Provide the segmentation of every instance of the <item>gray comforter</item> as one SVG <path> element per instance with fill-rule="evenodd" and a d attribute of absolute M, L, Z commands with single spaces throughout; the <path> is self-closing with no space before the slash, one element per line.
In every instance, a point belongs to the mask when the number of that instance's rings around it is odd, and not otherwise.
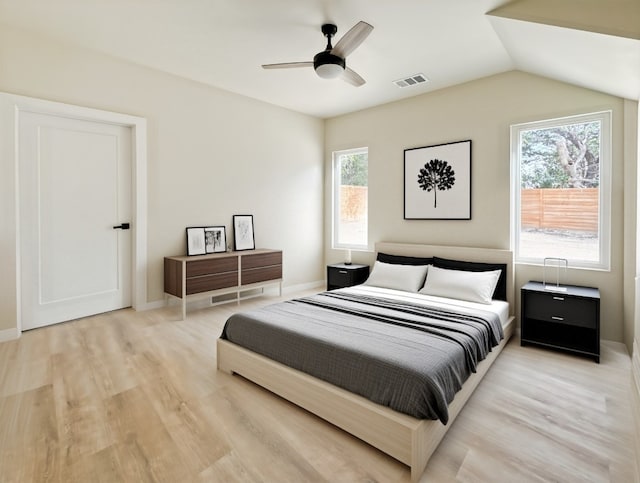
<path fill-rule="evenodd" d="M 445 425 L 448 420 L 448 405 L 478 364 L 504 336 L 498 315 L 483 311 L 476 316 L 384 298 L 372 297 L 338 290 L 276 304 L 259 309 L 236 314 L 228 319 L 221 337 L 257 353 L 367 398 L 372 401 L 417 418 L 439 419 Z"/>

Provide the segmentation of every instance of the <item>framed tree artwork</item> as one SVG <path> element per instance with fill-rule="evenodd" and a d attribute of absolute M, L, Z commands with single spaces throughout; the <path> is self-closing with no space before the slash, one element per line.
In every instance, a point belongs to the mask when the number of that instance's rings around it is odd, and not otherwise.
<path fill-rule="evenodd" d="M 404 150 L 404 219 L 471 220 L 471 140 L 460 141 Z"/>
<path fill-rule="evenodd" d="M 253 224 L 253 215 L 233 215 L 234 237 L 234 250 L 238 251 L 245 250 L 251 250 L 255 249 L 255 244 Z"/>

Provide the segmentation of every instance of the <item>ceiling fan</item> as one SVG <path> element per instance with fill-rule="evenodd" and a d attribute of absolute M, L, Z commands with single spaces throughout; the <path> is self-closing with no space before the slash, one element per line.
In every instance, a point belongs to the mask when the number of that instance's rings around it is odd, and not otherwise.
<path fill-rule="evenodd" d="M 317 75 L 322 78 L 330 79 L 339 77 L 349 83 L 357 87 L 365 84 L 365 80 L 353 70 L 346 66 L 346 57 L 362 43 L 371 32 L 374 27 L 364 21 L 360 21 L 343 36 L 333 48 L 331 40 L 338 30 L 335 24 L 324 24 L 321 28 L 322 32 L 327 38 L 327 45 L 324 51 L 322 51 L 315 55 L 313 61 L 307 62 L 298 62 L 267 64 L 261 65 L 265 69 L 275 69 L 309 67 L 313 67 Z"/>

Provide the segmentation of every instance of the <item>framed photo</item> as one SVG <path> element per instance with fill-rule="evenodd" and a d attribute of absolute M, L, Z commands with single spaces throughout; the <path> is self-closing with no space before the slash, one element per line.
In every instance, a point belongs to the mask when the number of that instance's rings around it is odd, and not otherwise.
<path fill-rule="evenodd" d="M 217 253 L 226 251 L 226 226 L 216 226 L 212 227 L 204 227 L 205 241 L 205 249 L 206 253 Z"/>
<path fill-rule="evenodd" d="M 236 251 L 245 250 L 251 250 L 255 249 L 255 244 L 253 224 L 253 215 L 233 215 L 234 235 L 234 248 Z"/>
<path fill-rule="evenodd" d="M 404 150 L 404 219 L 471 220 L 471 140 L 460 141 Z"/>
<path fill-rule="evenodd" d="M 187 255 L 201 255 L 206 253 L 205 240 L 205 231 L 204 227 L 186 227 L 187 249 Z"/>

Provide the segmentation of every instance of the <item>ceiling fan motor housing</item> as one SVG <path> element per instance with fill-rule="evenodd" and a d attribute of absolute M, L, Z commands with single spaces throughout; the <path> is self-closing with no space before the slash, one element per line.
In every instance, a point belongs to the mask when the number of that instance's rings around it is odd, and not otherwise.
<path fill-rule="evenodd" d="M 344 59 L 328 51 L 324 51 L 314 55 L 314 69 L 319 76 L 323 78 L 334 78 L 340 76 L 345 69 L 346 63 Z"/>

